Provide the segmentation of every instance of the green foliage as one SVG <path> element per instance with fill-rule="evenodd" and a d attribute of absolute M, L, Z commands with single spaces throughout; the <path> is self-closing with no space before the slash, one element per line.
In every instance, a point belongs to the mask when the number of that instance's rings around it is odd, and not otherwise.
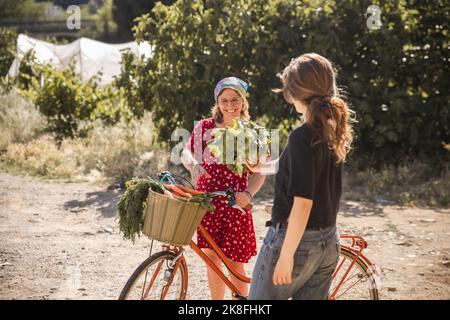
<path fill-rule="evenodd" d="M 158 189 L 159 183 L 151 181 L 147 179 L 140 179 L 138 180 L 134 179 L 126 183 L 127 190 L 125 192 L 121 197 L 117 205 L 118 210 L 117 221 L 118 219 L 119 228 L 123 235 L 124 239 L 130 239 L 134 244 L 136 235 L 140 237 L 143 227 L 146 204 L 146 200 L 148 196 L 149 188 L 154 187 L 152 188 Z"/>
<path fill-rule="evenodd" d="M 107 124 L 113 124 L 120 120 L 123 116 L 128 117 L 127 113 L 124 109 L 121 97 L 121 91 L 117 90 L 111 86 L 106 86 L 102 88 L 98 88 L 98 76 L 93 77 L 87 81 L 82 82 L 79 75 L 77 75 L 73 65 L 62 71 L 58 71 L 48 65 L 32 64 L 33 75 L 31 78 L 31 85 L 26 92 L 30 97 L 40 112 L 47 118 L 48 126 L 48 131 L 54 132 L 59 140 L 65 137 L 73 137 L 80 133 L 78 130 L 81 121 L 100 119 Z"/>
<path fill-rule="evenodd" d="M 32 66 L 36 63 L 35 55 L 34 51 L 30 50 L 24 55 L 19 64 L 19 70 L 17 77 L 11 80 L 12 83 L 22 90 L 28 90 L 31 84 L 32 78 L 38 76 Z"/>
<path fill-rule="evenodd" d="M 117 30 L 117 25 L 114 21 L 112 11 L 113 13 L 113 0 L 105 0 L 102 7 L 98 10 L 94 17 L 96 24 L 96 31 L 98 34 L 98 38 L 104 41 L 110 41 L 114 39 L 114 35 Z"/>
<path fill-rule="evenodd" d="M 0 76 L 2 77 L 6 75 L 14 59 L 16 51 L 16 39 L 17 35 L 15 30 L 11 28 L 0 27 Z"/>
<path fill-rule="evenodd" d="M 117 27 L 117 33 L 116 35 L 120 41 L 131 41 L 133 36 L 131 30 L 134 24 L 133 20 L 143 14 L 151 11 L 157 1 L 151 0 L 113 0 L 112 7 L 112 16 Z M 171 4 L 176 0 L 162 0 L 162 3 L 167 4 Z"/>
<path fill-rule="evenodd" d="M 270 90 L 281 86 L 277 75 L 292 58 L 307 52 L 316 52 L 330 59 L 338 70 L 338 82 L 347 93 L 350 105 L 357 113 L 356 142 L 355 155 L 371 163 L 387 161 L 396 162 L 400 159 L 413 156 L 430 159 L 448 159 L 449 153 L 444 147 L 450 140 L 448 93 L 445 79 L 449 72 L 446 49 L 448 45 L 448 6 L 444 0 L 433 1 L 397 0 L 393 1 L 269 0 L 249 0 L 197 1 L 179 0 L 173 6 L 156 5 L 151 13 L 140 17 L 134 31 L 137 40 L 148 40 L 154 47 L 153 61 L 147 63 L 147 69 L 135 83 L 146 83 L 147 95 L 135 95 L 133 99 L 142 100 L 135 104 L 151 109 L 161 140 L 168 140 L 176 127 L 192 128 L 195 120 L 210 114 L 215 83 L 223 77 L 233 75 L 245 79 L 250 85 L 250 114 L 256 118 L 264 117 L 267 126 L 273 128 L 290 128 L 297 120 L 280 96 Z M 372 3 L 380 6 L 382 27 L 378 31 L 367 28 L 367 9 Z M 143 67 L 137 63 L 136 71 Z"/>
<path fill-rule="evenodd" d="M 0 20 L 13 20 L 36 19 L 43 18 L 45 13 L 44 6 L 45 8 L 45 3 L 38 3 L 32 0 L 13 0 L 15 1 L 7 0 L 0 0 Z"/>
<path fill-rule="evenodd" d="M 226 164 L 231 171 L 242 177 L 245 172 L 249 171 L 247 166 L 245 165 L 245 161 L 255 164 L 258 159 L 264 156 L 270 156 L 270 133 L 262 127 L 250 121 L 246 121 L 233 119 L 233 127 L 229 128 L 217 128 L 213 130 L 214 139 L 207 143 L 212 155 L 218 158 L 220 162 Z"/>
<path fill-rule="evenodd" d="M 447 5 L 442 1 L 392 1 L 379 4 L 382 11 L 383 27 L 379 30 L 368 30 L 361 24 L 354 22 L 362 19 L 359 8 L 349 5 L 343 6 L 344 13 L 339 9 L 342 24 L 350 27 L 340 30 L 341 50 L 329 53 L 330 57 L 338 65 L 340 73 L 340 83 L 344 85 L 350 96 L 350 101 L 357 113 L 359 121 L 357 128 L 358 139 L 355 152 L 359 158 L 365 158 L 367 162 L 386 163 L 386 160 L 398 165 L 406 157 L 415 157 L 427 160 L 448 159 L 449 154 L 443 146 L 450 140 L 450 114 L 447 101 L 448 89 L 445 83 L 445 75 L 449 70 L 445 59 L 448 41 L 448 36 L 442 25 L 448 24 L 445 14 Z M 337 34 L 338 30 L 334 29 L 330 32 Z"/>
<path fill-rule="evenodd" d="M 152 60 L 145 60 L 139 57 L 137 57 L 131 52 L 127 51 L 122 54 L 121 71 L 120 75 L 115 78 L 114 85 L 122 90 L 127 107 L 134 116 L 138 118 L 141 118 L 145 110 L 150 110 L 151 108 L 152 91 L 150 90 L 152 83 L 150 73 L 153 68 Z"/>

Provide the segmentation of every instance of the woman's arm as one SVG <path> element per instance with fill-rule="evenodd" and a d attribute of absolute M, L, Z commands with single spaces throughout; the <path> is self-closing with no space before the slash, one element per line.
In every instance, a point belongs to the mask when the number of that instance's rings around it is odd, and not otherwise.
<path fill-rule="evenodd" d="M 243 208 L 245 208 L 251 201 L 254 195 L 259 191 L 263 184 L 265 180 L 265 176 L 264 176 L 260 174 L 256 173 L 251 176 L 250 176 L 246 190 L 251 193 L 251 197 L 245 192 L 238 192 L 236 195 L 236 201 L 237 205 Z"/>
<path fill-rule="evenodd" d="M 208 178 L 210 178 L 210 176 L 206 170 L 195 160 L 193 155 L 191 151 L 189 149 L 185 148 L 182 151 L 181 157 L 181 161 L 186 169 L 191 173 L 192 180 L 196 183 L 198 178 L 200 175 L 204 175 Z"/>
<path fill-rule="evenodd" d="M 256 173 L 250 176 L 248 185 L 247 189 L 252 195 L 253 196 L 258 192 L 264 183 L 266 177 L 260 174 Z"/>
<path fill-rule="evenodd" d="M 275 285 L 290 284 L 292 280 L 292 273 L 294 262 L 294 254 L 303 236 L 310 214 L 313 203 L 312 200 L 296 196 L 290 213 L 286 236 L 281 249 L 280 256 L 274 271 L 273 282 Z"/>
<path fill-rule="evenodd" d="M 191 151 L 186 148 L 185 147 L 182 151 L 181 156 L 181 161 L 183 165 L 186 169 L 192 173 L 194 167 L 197 163 L 192 154 Z"/>

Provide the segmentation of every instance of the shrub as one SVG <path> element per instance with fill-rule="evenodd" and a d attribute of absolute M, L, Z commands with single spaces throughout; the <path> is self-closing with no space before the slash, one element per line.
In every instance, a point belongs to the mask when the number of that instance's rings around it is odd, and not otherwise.
<path fill-rule="evenodd" d="M 16 40 L 17 34 L 15 30 L 11 28 L 0 27 L 0 77 L 5 76 L 8 72 L 11 65 L 14 59 L 16 51 Z"/>
<path fill-rule="evenodd" d="M 0 93 L 0 98 L 2 102 L 0 105 L 0 153 L 7 149 L 8 145 L 15 143 L 25 143 L 39 136 L 44 130 L 46 123 L 44 118 L 30 101 L 21 95 L 15 90 L 10 90 L 12 91 Z"/>
<path fill-rule="evenodd" d="M 161 140 L 168 140 L 175 127 L 193 128 L 194 120 L 207 115 L 213 102 L 212 91 L 215 83 L 223 77 L 230 75 L 239 76 L 249 82 L 251 114 L 255 118 L 266 116 L 271 127 L 275 128 L 286 118 L 292 124 L 295 120 L 280 95 L 276 95 L 270 90 L 281 85 L 276 75 L 294 57 L 307 52 L 316 52 L 329 58 L 335 65 L 338 72 L 338 81 L 348 93 L 350 106 L 356 110 L 359 122 L 356 128 L 357 135 L 355 156 L 363 158 L 368 163 L 380 164 L 386 161 L 396 164 L 409 157 L 440 161 L 449 159 L 449 152 L 443 147 L 450 141 L 450 114 L 447 100 L 448 90 L 445 79 L 449 69 L 446 53 L 448 40 L 446 36 L 446 1 L 409 1 L 401 0 L 384 2 L 362 1 L 330 1 L 252 0 L 196 1 L 180 0 L 171 6 L 157 4 L 150 14 L 140 17 L 134 29 L 137 40 L 148 40 L 154 48 L 153 58 L 148 72 L 141 75 L 147 78 L 149 94 L 135 97 L 151 109 Z M 367 7 L 376 3 L 381 9 L 381 30 L 367 29 Z"/>
<path fill-rule="evenodd" d="M 168 153 L 154 145 L 154 140 L 153 125 L 151 119 L 151 115 L 147 113 L 139 120 L 132 120 L 128 122 L 123 121 L 118 123 L 114 126 L 105 126 L 98 122 L 89 133 L 85 140 L 89 146 L 87 151 L 83 146 L 78 152 L 79 162 L 83 164 L 83 171 L 87 173 L 93 170 L 97 170 L 102 173 L 105 177 L 118 181 L 124 181 L 134 176 L 144 176 L 153 174 L 159 169 L 161 171 L 168 161 Z"/>
<path fill-rule="evenodd" d="M 58 147 L 53 137 L 47 134 L 24 144 L 16 143 L 8 146 L 6 153 L 2 156 L 2 160 L 6 165 L 33 175 L 43 176 L 49 178 L 70 178 L 77 173 L 77 169 L 76 160 L 71 156 L 70 149 Z"/>
<path fill-rule="evenodd" d="M 344 198 L 354 200 L 387 203 L 391 202 L 406 205 L 447 207 L 450 203 L 450 169 L 447 165 L 444 169 L 440 170 L 427 163 L 416 161 L 408 161 L 397 166 L 389 165 L 383 165 L 380 169 L 367 168 L 363 170 L 350 170 L 344 173 Z"/>
<path fill-rule="evenodd" d="M 98 87 L 98 76 L 93 77 L 87 81 L 82 82 L 79 75 L 75 73 L 74 65 L 62 71 L 55 70 L 50 65 L 44 65 L 32 64 L 33 75 L 31 78 L 31 84 L 30 89 L 26 91 L 39 110 L 47 119 L 47 130 L 56 134 L 57 139 L 61 140 L 65 137 L 74 137 L 80 134 L 78 130 L 81 121 L 100 119 L 106 124 L 110 125 L 115 123 L 123 117 L 127 118 L 127 112 L 123 108 L 122 91 L 116 89 L 112 86 Z"/>
<path fill-rule="evenodd" d="M 99 119 L 93 122 L 82 122 L 79 127 L 90 127 L 86 137 L 65 138 L 57 141 L 53 135 L 47 134 L 27 142 L 9 144 L 0 159 L 7 167 L 14 168 L 20 171 L 50 178 L 60 178 L 80 180 L 104 180 L 116 182 L 123 182 L 134 176 L 145 177 L 167 169 L 167 165 L 170 153 L 154 144 L 153 126 L 150 114 L 145 113 L 141 120 L 133 120 L 129 122 L 122 120 L 113 126 L 104 125 Z"/>
<path fill-rule="evenodd" d="M 126 107 L 134 117 L 139 118 L 143 116 L 144 112 L 152 109 L 151 106 L 152 92 L 151 88 L 152 84 L 152 80 L 151 73 L 154 67 L 151 59 L 144 60 L 142 57 L 138 57 L 131 52 L 127 51 L 122 54 L 121 67 L 121 72 L 114 80 L 113 85 L 123 91 L 124 103 L 126 103 Z"/>

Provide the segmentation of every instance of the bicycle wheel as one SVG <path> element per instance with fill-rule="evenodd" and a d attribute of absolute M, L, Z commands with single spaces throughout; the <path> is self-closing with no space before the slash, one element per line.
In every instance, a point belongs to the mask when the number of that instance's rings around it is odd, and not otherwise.
<path fill-rule="evenodd" d="M 173 265 L 171 263 L 176 256 L 176 254 L 170 251 L 165 251 L 154 254 L 141 263 L 131 276 L 125 285 L 118 300 L 184 300 L 186 296 L 188 281 L 187 265 L 183 256 L 180 257 L 178 262 Z"/>
<path fill-rule="evenodd" d="M 349 249 L 342 247 L 341 252 L 340 259 L 337 266 L 337 273 L 334 275 L 332 284 L 330 288 L 330 293 L 335 299 L 352 300 L 378 300 L 379 298 L 377 282 L 372 270 L 373 266 L 369 266 L 363 259 L 359 258 Z M 355 261 L 353 265 L 351 263 Z"/>

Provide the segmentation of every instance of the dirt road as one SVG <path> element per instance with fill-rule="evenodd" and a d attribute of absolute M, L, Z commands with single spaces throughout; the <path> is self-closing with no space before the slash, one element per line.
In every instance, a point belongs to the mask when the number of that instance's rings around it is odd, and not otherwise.
<path fill-rule="evenodd" d="M 122 239 L 115 221 L 115 205 L 119 196 L 118 191 L 109 191 L 103 186 L 89 184 L 42 181 L 35 178 L 16 176 L 0 173 L 0 299 L 117 299 L 124 284 L 135 268 L 149 254 L 150 240 L 141 237 L 134 245 Z M 360 234 L 370 243 L 366 254 L 380 267 L 382 274 L 381 299 L 450 299 L 450 209 L 434 209 L 402 208 L 395 206 L 343 201 L 338 219 L 341 232 L 347 231 Z M 205 268 L 202 262 L 188 249 L 187 259 L 190 270 L 188 299 L 209 299 Z M 258 246 L 262 241 L 265 231 L 264 222 L 270 218 L 264 210 L 264 201 L 258 201 L 255 207 L 254 217 Z M 249 273 L 252 269 L 255 258 L 247 267 Z"/>

